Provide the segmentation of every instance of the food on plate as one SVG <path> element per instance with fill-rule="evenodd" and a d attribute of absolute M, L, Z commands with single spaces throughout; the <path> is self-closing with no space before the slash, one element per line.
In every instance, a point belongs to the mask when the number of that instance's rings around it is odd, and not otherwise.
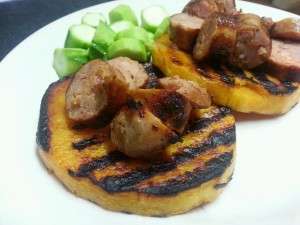
<path fill-rule="evenodd" d="M 145 29 L 146 30 L 150 32 L 155 33 L 158 28 L 164 19 L 169 16 L 166 10 L 162 6 L 156 5 L 152 5 L 145 8 L 141 11 L 141 24 Z"/>
<path fill-rule="evenodd" d="M 300 18 L 286 18 L 284 19 L 276 22 L 271 26 L 270 33 L 270 34 L 272 38 L 284 39 L 288 39 L 298 41 L 300 41 Z"/>
<path fill-rule="evenodd" d="M 232 14 L 236 13 L 235 0 L 191 0 L 184 8 L 182 12 L 187 13 L 190 15 L 199 17 L 204 19 L 214 12 L 222 12 L 228 14 Z"/>
<path fill-rule="evenodd" d="M 105 114 L 97 118 L 94 123 L 74 120 L 69 118 L 66 108 L 66 94 L 74 79 L 74 74 L 51 84 L 45 93 L 42 100 L 37 134 L 38 152 L 48 169 L 76 195 L 95 202 L 106 209 L 149 216 L 167 216 L 185 212 L 215 199 L 223 190 L 232 177 L 235 161 L 235 121 L 230 109 L 222 106 L 211 106 L 201 109 L 191 109 L 189 118 L 182 133 L 177 133 L 175 139 L 167 139 L 165 134 L 175 135 L 173 131 L 151 112 L 151 101 L 146 102 L 145 95 L 137 94 L 138 91 L 152 91 L 165 92 L 176 96 L 181 95 L 174 90 L 160 89 L 145 89 L 133 90 L 136 94 L 127 99 L 126 103 L 113 120 L 111 125 Z M 159 150 L 155 154 L 145 158 L 130 157 L 119 150 L 116 144 L 125 145 L 126 140 L 121 137 L 131 138 L 131 147 L 137 144 L 148 153 L 146 148 L 154 144 Z M 120 122 L 125 126 L 127 137 L 115 130 Z M 128 149 L 135 156 L 139 156 L 134 149 Z M 145 142 L 139 141 L 140 136 Z M 163 134 L 159 137 L 155 134 Z M 159 145 L 164 146 L 160 150 Z"/>
<path fill-rule="evenodd" d="M 81 23 L 84 24 L 88 25 L 95 28 L 98 26 L 100 21 L 104 22 L 106 24 L 107 22 L 105 17 L 102 13 L 92 12 L 88 12 L 84 14 L 81 19 Z"/>
<path fill-rule="evenodd" d="M 127 57 L 117 57 L 115 58 L 107 61 L 108 64 L 114 67 L 119 70 L 120 70 L 129 86 L 129 90 L 133 90 L 135 89 L 142 88 L 146 83 L 148 79 L 148 75 L 143 66 L 139 63 Z"/>
<path fill-rule="evenodd" d="M 53 54 L 54 68 L 59 77 L 63 77 L 78 70 L 85 62 L 95 59 L 100 59 L 106 61 L 113 58 L 121 56 L 127 57 L 140 62 L 149 62 L 151 59 L 151 46 L 154 40 L 165 33 L 169 32 L 169 16 L 167 12 L 163 7 L 156 5 L 151 5 L 142 9 L 141 13 L 141 23 L 139 26 L 137 16 L 129 5 L 119 4 L 108 12 L 110 20 L 106 20 L 102 13 L 90 12 L 83 15 L 81 20 L 81 24 L 74 24 L 68 29 L 68 33 L 65 40 L 65 44 L 64 48 L 60 48 L 56 51 L 62 51 L 71 52 L 75 48 L 85 50 L 84 55 L 85 60 L 78 58 L 73 54 Z"/>
<path fill-rule="evenodd" d="M 94 119 L 102 114 L 108 113 L 109 114 L 117 112 L 126 101 L 126 95 L 128 91 L 128 84 L 123 74 L 118 69 L 99 59 L 97 59 L 87 63 L 83 66 L 75 73 L 71 83 L 66 92 L 66 109 L 70 118 L 77 121 L 86 121 Z"/>
<path fill-rule="evenodd" d="M 155 41 L 152 51 L 152 58 L 154 65 L 158 67 L 165 75 L 171 77 L 177 74 L 180 78 L 197 82 L 202 86 L 206 88 L 207 92 L 212 95 L 212 101 L 218 104 L 226 106 L 241 112 L 265 114 L 281 114 L 290 110 L 294 105 L 298 103 L 300 96 L 300 92 L 299 83 L 292 82 L 285 80 L 280 80 L 268 75 L 260 69 L 248 70 L 244 70 L 223 65 L 219 66 L 196 62 L 189 53 L 179 50 L 177 46 L 171 42 L 168 35 L 165 35 Z"/>
<path fill-rule="evenodd" d="M 158 81 L 158 86 L 164 88 L 171 90 L 175 90 L 177 92 L 182 95 L 191 102 L 194 108 L 205 108 L 210 106 L 211 104 L 211 97 L 204 88 L 200 87 L 199 84 L 193 81 L 189 81 L 181 79 L 177 76 L 172 76 L 174 77 L 168 77 L 160 78 Z"/>
<path fill-rule="evenodd" d="M 300 82 L 300 42 L 296 42 L 280 40 L 272 40 L 272 51 L 270 56 L 265 63 L 261 65 L 260 69 L 267 72 L 271 74 L 275 77 L 282 80 L 287 80 L 296 82 Z"/>
<path fill-rule="evenodd" d="M 198 17 L 189 15 L 190 14 L 184 13 L 181 13 L 173 15 L 170 18 L 170 37 L 175 44 L 180 48 L 188 51 L 192 50 L 195 44 L 198 33 L 202 25 L 204 20 Z"/>
<path fill-rule="evenodd" d="M 230 108 L 241 112 L 267 114 L 284 114 L 300 101 L 300 87 L 299 70 L 298 43 L 272 40 L 269 34 L 273 29 L 279 38 L 295 39 L 298 35 L 280 27 L 283 23 L 293 24 L 293 21 L 285 20 L 276 22 L 253 14 L 242 14 L 235 9 L 235 0 L 192 0 L 184 7 L 183 12 L 169 17 L 165 9 L 159 6 L 150 6 L 143 9 L 141 13 L 142 25 L 138 27 L 137 17 L 128 5 L 120 5 L 109 12 L 110 25 L 97 14 L 85 15 L 83 24 L 70 27 L 66 42 L 70 48 L 55 51 L 55 68 L 62 79 L 51 84 L 45 92 L 41 104 L 37 136 L 38 151 L 45 164 L 69 190 L 79 196 L 92 201 L 109 210 L 149 216 L 167 216 L 186 212 L 213 200 L 220 194 L 233 175 L 236 146 L 235 121 Z M 78 44 L 83 59 L 76 61 L 73 54 L 74 44 Z M 277 75 L 278 79 L 264 72 L 271 67 L 278 68 L 282 73 Z M 83 33 L 87 25 L 89 32 L 88 37 Z M 150 60 L 152 54 L 152 64 L 139 64 Z M 164 75 L 156 74 L 159 69 Z M 95 27 L 95 19 L 99 23 Z"/>
<path fill-rule="evenodd" d="M 211 59 L 217 59 L 221 61 L 228 58 L 232 53 L 234 49 L 236 41 L 237 25 L 237 20 L 235 16 L 229 16 L 226 14 L 218 12 L 214 12 L 207 17 L 204 21 L 202 26 L 198 34 L 197 39 L 195 45 L 193 49 L 193 56 L 196 61 L 205 61 Z"/>
<path fill-rule="evenodd" d="M 229 55 L 228 63 L 232 66 L 239 68 L 246 69 L 250 69 L 254 68 L 258 66 L 267 60 L 271 53 L 272 43 L 268 31 L 260 17 L 254 14 L 247 13 L 249 14 L 237 14 L 237 23 L 236 42 L 232 54 Z"/>
<path fill-rule="evenodd" d="M 197 62 L 208 60 L 208 59 L 220 62 L 226 62 L 232 66 L 239 68 L 250 69 L 256 67 L 266 61 L 271 53 L 271 41 L 268 31 L 260 17 L 254 14 L 244 14 L 230 15 L 219 12 L 214 12 L 205 19 L 197 37 L 196 43 L 193 49 L 193 57 Z"/>
<path fill-rule="evenodd" d="M 111 139 L 112 143 L 116 146 L 118 150 L 122 152 L 126 155 L 132 157 L 141 157 L 145 158 L 156 154 L 163 151 L 164 149 L 176 135 L 171 129 L 167 126 L 146 107 L 142 104 L 134 104 L 130 103 L 123 107 L 113 119 L 111 125 Z"/>

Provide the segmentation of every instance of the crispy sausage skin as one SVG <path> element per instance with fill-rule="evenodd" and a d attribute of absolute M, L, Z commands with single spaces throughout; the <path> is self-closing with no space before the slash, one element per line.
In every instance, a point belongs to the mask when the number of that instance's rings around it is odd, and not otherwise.
<path fill-rule="evenodd" d="M 189 100 L 194 108 L 206 108 L 210 106 L 211 104 L 211 96 L 207 93 L 206 89 L 199 86 L 199 84 L 193 81 L 189 81 L 181 79 L 177 76 L 172 76 L 174 77 L 170 77 L 160 78 L 158 81 L 158 86 L 166 89 L 173 90 L 174 90 L 182 95 Z"/>
<path fill-rule="evenodd" d="M 148 109 L 141 105 L 137 105 L 137 107 L 131 107 L 125 106 L 121 109 L 113 120 L 111 124 L 111 139 L 113 143 L 117 146 L 118 150 L 131 157 L 141 157 L 145 158 L 151 156 L 164 150 L 164 147 L 168 146 L 169 141 L 172 137 L 176 136 L 172 130 L 162 123 L 162 121 L 151 113 Z"/>
<path fill-rule="evenodd" d="M 129 85 L 129 90 L 137 89 L 143 87 L 146 83 L 148 79 L 148 76 L 145 70 L 141 64 L 127 57 L 116 57 L 116 58 L 109 60 L 108 59 L 108 64 L 115 67 L 116 68 L 121 71 L 121 72 L 124 76 L 126 81 Z"/>
<path fill-rule="evenodd" d="M 188 121 L 192 107 L 192 103 L 186 98 L 182 95 L 176 91 L 171 89 L 139 89 L 130 92 L 130 94 L 133 98 L 142 103 L 146 107 L 168 127 L 172 130 L 182 133 Z"/>
<path fill-rule="evenodd" d="M 204 20 L 200 18 L 195 16 L 191 16 L 186 13 L 180 13 L 172 16 L 171 15 L 170 22 L 170 35 L 171 39 L 179 48 L 187 51 L 191 51 L 193 48 L 195 44 L 198 33 L 204 21 Z"/>
<path fill-rule="evenodd" d="M 236 36 L 236 43 L 233 51 L 229 58 L 229 64 L 235 67 L 246 69 L 250 69 L 258 66 L 268 59 L 271 53 L 272 43 L 270 38 L 269 33 L 261 18 L 254 14 L 238 14 L 238 28 Z"/>
<path fill-rule="evenodd" d="M 300 19 L 298 18 L 288 18 L 275 22 L 270 30 L 270 34 L 272 38 L 284 39 L 288 39 L 296 41 L 300 41 Z"/>
<path fill-rule="evenodd" d="M 197 39 L 193 51 L 193 56 L 196 61 L 200 61 L 212 59 L 225 60 L 232 53 L 235 46 L 236 40 L 237 27 L 238 25 L 236 16 L 229 16 L 223 13 L 218 12 L 214 12 L 207 18 L 205 20 L 200 31 L 199 31 Z"/>
<path fill-rule="evenodd" d="M 211 13 L 216 12 L 222 12 L 228 14 L 234 14 L 236 11 L 236 7 L 235 0 L 192 0 L 184 7 L 183 12 L 188 14 L 192 16 L 196 16 L 204 19 L 208 17 Z"/>
<path fill-rule="evenodd" d="M 109 112 L 114 113 L 126 102 L 126 94 L 128 91 L 128 85 L 120 71 L 111 66 L 107 63 L 98 59 L 89 62 L 83 66 L 75 73 L 72 81 L 67 89 L 66 98 L 66 109 L 70 118 L 76 121 L 86 121 L 91 120 L 99 116 L 103 112 Z"/>
<path fill-rule="evenodd" d="M 288 41 L 276 40 L 272 40 L 272 51 L 270 56 L 265 63 L 261 65 L 261 69 L 273 76 L 279 79 L 287 80 L 291 81 L 300 82 L 300 43 Z"/>

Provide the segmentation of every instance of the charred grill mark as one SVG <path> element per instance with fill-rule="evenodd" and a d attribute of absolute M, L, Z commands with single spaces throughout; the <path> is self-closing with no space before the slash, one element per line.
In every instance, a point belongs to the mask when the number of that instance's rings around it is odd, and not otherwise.
<path fill-rule="evenodd" d="M 155 116 L 159 118 L 164 122 L 168 121 L 169 118 L 174 118 L 172 126 L 173 125 L 176 129 L 182 127 L 185 122 L 185 116 L 186 118 L 185 112 L 187 111 L 184 109 L 188 107 L 188 103 L 183 96 L 175 91 L 170 91 L 165 93 L 158 96 L 157 100 L 154 105 L 154 106 L 151 110 Z"/>
<path fill-rule="evenodd" d="M 148 80 L 146 85 L 145 85 L 147 89 L 152 89 L 156 87 L 157 83 L 157 79 L 165 76 L 163 74 L 159 69 L 160 68 L 155 67 L 152 63 L 144 63 L 143 66 L 145 70 L 148 75 Z"/>
<path fill-rule="evenodd" d="M 158 162 L 160 163 L 153 164 L 148 168 L 136 170 L 132 172 L 124 174 L 123 176 L 109 176 L 99 181 L 96 180 L 92 178 L 92 181 L 97 185 L 98 185 L 108 192 L 110 193 L 114 193 L 128 191 L 137 191 L 137 185 L 141 182 L 154 176 L 155 175 L 168 172 L 176 168 L 176 165 L 173 164 L 169 162 Z"/>
<path fill-rule="evenodd" d="M 187 129 L 183 132 L 184 135 L 191 132 L 196 132 L 209 126 L 214 122 L 220 121 L 223 118 L 231 114 L 231 109 L 227 107 L 222 106 L 218 106 L 218 108 L 220 111 L 221 112 L 217 114 L 210 118 L 202 118 L 191 123 L 189 123 Z"/>
<path fill-rule="evenodd" d="M 210 151 L 218 147 L 219 146 L 228 146 L 233 144 L 236 142 L 236 138 L 235 127 L 233 126 L 231 127 L 230 127 L 225 130 L 211 133 L 209 137 L 202 143 L 197 146 L 193 147 L 187 147 L 183 148 L 181 152 L 173 156 L 173 160 L 174 160 L 176 164 L 181 164 L 191 160 L 200 155 L 208 151 Z"/>
<path fill-rule="evenodd" d="M 228 68 L 231 73 L 232 71 L 233 76 L 240 79 L 246 80 L 252 83 L 257 84 L 259 83 L 252 78 L 252 77 L 250 78 L 246 75 L 244 70 L 237 68 L 233 67 L 229 67 L 231 68 Z"/>
<path fill-rule="evenodd" d="M 42 149 L 47 153 L 50 149 L 50 144 L 51 132 L 49 126 L 49 118 L 47 108 L 48 103 L 50 100 L 51 94 L 53 90 L 57 85 L 57 84 L 69 79 L 71 79 L 71 75 L 63 78 L 51 84 L 50 84 L 43 97 L 41 101 L 40 112 L 37 131 L 36 136 L 36 143 L 41 146 Z"/>
<path fill-rule="evenodd" d="M 203 68 L 202 67 L 200 64 L 196 64 L 192 67 L 193 69 L 193 70 L 197 72 L 199 74 L 204 77 L 212 79 L 210 78 L 212 78 L 211 74 L 210 74 Z"/>
<path fill-rule="evenodd" d="M 77 172 L 71 171 L 73 170 L 68 170 L 69 175 L 73 177 L 86 177 L 90 175 L 94 170 L 103 169 L 120 161 L 124 161 L 128 159 L 129 158 L 122 153 L 118 151 L 113 151 L 102 157 L 98 159 L 92 161 L 88 163 L 80 165 L 80 166 Z"/>
<path fill-rule="evenodd" d="M 257 69 L 253 69 L 255 70 L 251 70 L 252 73 L 255 77 L 263 86 L 268 92 L 274 95 L 289 94 L 289 95 L 293 93 L 297 88 L 296 86 L 292 84 L 292 82 L 285 81 L 281 81 L 280 83 L 282 86 L 282 88 L 280 88 L 280 86 L 274 83 L 270 80 L 267 77 L 265 73 Z"/>
<path fill-rule="evenodd" d="M 225 84 L 230 87 L 234 87 L 235 83 L 234 82 L 234 78 L 232 77 L 225 71 L 220 67 L 214 67 L 213 69 L 215 73 L 219 75 L 220 81 L 224 83 Z"/>
<path fill-rule="evenodd" d="M 202 170 L 198 168 L 191 172 L 185 172 L 185 173 L 167 181 L 159 184 L 158 186 L 150 186 L 140 191 L 141 192 L 154 195 L 166 196 L 170 196 L 175 195 L 179 193 L 188 189 L 194 188 L 204 183 L 219 177 L 223 174 L 226 169 L 230 166 L 233 156 L 233 151 L 229 152 L 225 152 L 217 158 L 215 158 L 205 163 L 205 168 L 206 169 Z"/>
<path fill-rule="evenodd" d="M 50 142 L 51 132 L 49 126 L 49 119 L 47 109 L 47 104 L 49 96 L 49 89 L 51 89 L 51 85 L 48 90 L 44 96 L 43 97 L 41 103 L 39 120 L 38 125 L 38 129 L 36 135 L 36 143 L 41 146 L 42 149 L 46 152 L 48 152 L 50 148 Z"/>
<path fill-rule="evenodd" d="M 174 195 L 181 191 L 198 186 L 207 181 L 215 178 L 221 175 L 231 162 L 233 152 L 224 153 L 217 158 L 205 163 L 205 170 L 200 170 L 199 168 L 191 173 L 186 173 L 159 185 L 160 186 L 153 186 L 140 190 L 138 186 L 140 183 L 156 175 L 166 173 L 175 170 L 177 165 L 191 160 L 200 155 L 221 145 L 230 145 L 235 143 L 235 127 L 231 127 L 221 132 L 213 132 L 205 142 L 198 146 L 193 148 L 192 147 L 183 149 L 183 153 L 177 154 L 173 157 L 172 161 L 158 161 L 152 164 L 148 168 L 138 169 L 119 176 L 108 176 L 100 180 L 95 179 L 91 174 L 94 170 L 104 169 L 120 161 L 127 161 L 128 157 L 118 151 L 114 151 L 96 160 L 90 162 L 86 164 L 82 164 L 76 172 L 68 170 L 69 175 L 73 177 L 87 177 L 95 184 L 99 186 L 109 193 L 116 193 L 128 191 L 137 191 L 151 194 L 168 195 Z M 172 186 L 172 190 L 168 189 Z"/>
<path fill-rule="evenodd" d="M 76 150 L 81 151 L 88 147 L 95 145 L 97 145 L 101 143 L 101 140 L 99 139 L 95 136 L 93 136 L 93 137 L 85 139 L 83 139 L 78 142 L 72 143 L 72 147 Z"/>
<path fill-rule="evenodd" d="M 77 131 L 81 131 L 86 129 L 87 127 L 87 125 L 85 124 L 76 124 L 72 126 L 72 129 Z"/>

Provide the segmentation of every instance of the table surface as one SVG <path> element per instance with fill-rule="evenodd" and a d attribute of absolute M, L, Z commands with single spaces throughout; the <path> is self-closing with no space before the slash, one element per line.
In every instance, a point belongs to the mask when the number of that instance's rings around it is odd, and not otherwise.
<path fill-rule="evenodd" d="M 0 61 L 16 46 L 27 37 L 37 30 L 51 22 L 63 16 L 83 8 L 106 2 L 109 0 L 4 0 L 0 0 Z M 271 0 L 256 0 L 255 2 L 267 5 L 271 4 Z M 300 9 L 291 9 L 290 11 L 297 13 L 300 13 Z"/>

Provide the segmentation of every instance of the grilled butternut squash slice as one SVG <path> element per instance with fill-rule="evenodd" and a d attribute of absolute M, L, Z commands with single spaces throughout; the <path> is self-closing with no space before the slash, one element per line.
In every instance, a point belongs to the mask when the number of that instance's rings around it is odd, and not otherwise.
<path fill-rule="evenodd" d="M 300 96 L 300 84 L 287 81 L 282 81 L 268 75 L 256 69 L 250 71 L 222 66 L 212 66 L 205 64 L 201 64 L 197 63 L 192 59 L 191 55 L 178 49 L 169 39 L 169 35 L 164 35 L 155 42 L 152 51 L 153 64 L 159 68 L 163 72 L 165 76 L 172 76 L 177 75 L 184 79 L 190 80 L 198 82 L 201 86 L 205 87 L 212 96 L 215 103 L 232 108 L 237 111 L 250 113 L 249 112 L 264 114 L 283 114 L 290 110 L 294 105 L 298 103 Z"/>
<path fill-rule="evenodd" d="M 106 209 L 149 216 L 166 216 L 185 212 L 200 205 L 213 200 L 219 195 L 230 180 L 234 170 L 236 137 L 235 130 L 235 122 L 230 109 L 220 106 L 212 106 L 206 109 L 192 111 L 187 127 L 181 135 L 178 142 L 169 145 L 159 155 L 146 159 L 136 159 L 126 156 L 117 150 L 110 140 L 110 129 L 105 118 L 99 118 L 98 124 L 87 124 L 75 122 L 69 119 L 66 111 L 65 100 L 66 90 L 73 77 L 69 77 L 51 84 L 42 99 L 37 136 L 38 151 L 47 168 L 56 175 L 61 182 L 72 192 L 81 197 L 95 202 Z"/>

